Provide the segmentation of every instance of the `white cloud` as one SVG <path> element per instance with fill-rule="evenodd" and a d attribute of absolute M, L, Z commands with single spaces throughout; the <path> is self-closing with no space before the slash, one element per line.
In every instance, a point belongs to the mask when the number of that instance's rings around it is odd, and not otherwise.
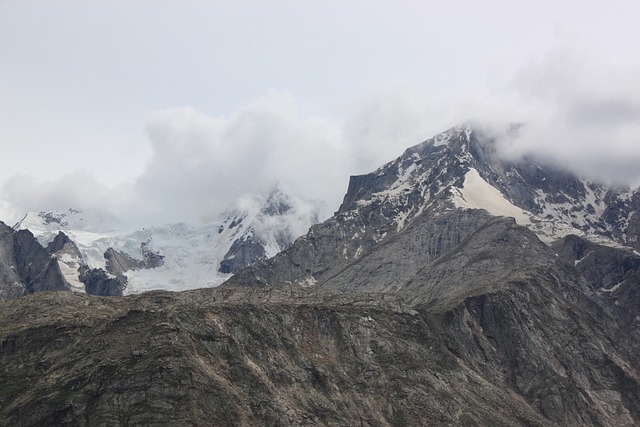
<path fill-rule="evenodd" d="M 519 138 L 503 145 L 503 152 L 509 156 L 536 155 L 556 162 L 578 172 L 604 179 L 640 183 L 640 80 L 640 67 L 627 64 L 621 67 L 569 49 L 555 51 L 520 68 L 505 85 L 460 88 L 456 91 L 437 92 L 416 83 L 397 81 L 379 85 L 346 103 L 342 111 L 343 121 L 302 114 L 295 98 L 286 91 L 271 90 L 225 116 L 211 116 L 191 107 L 169 109 L 148 114 L 145 122 L 151 155 L 137 180 L 114 187 L 103 186 L 91 174 L 78 172 L 50 181 L 39 181 L 23 176 L 13 177 L 2 188 L 3 213 L 58 208 L 106 209 L 115 215 L 131 218 L 138 224 L 178 221 L 209 220 L 247 194 L 265 195 L 276 187 L 306 199 L 326 200 L 329 214 L 337 208 L 346 190 L 349 175 L 369 172 L 400 155 L 404 149 L 465 120 L 472 120 L 490 126 L 516 122 L 527 123 Z"/>
<path fill-rule="evenodd" d="M 16 175 L 6 181 L 2 187 L 0 207 L 4 216 L 0 219 L 12 225 L 19 221 L 26 212 L 33 211 L 81 208 L 86 214 L 99 221 L 109 222 L 115 226 L 117 222 L 116 218 L 123 216 L 128 209 L 128 201 L 130 197 L 129 189 L 125 186 L 118 186 L 110 188 L 98 182 L 90 172 L 84 171 L 76 171 L 52 180 L 42 181 L 26 175 Z"/>
<path fill-rule="evenodd" d="M 636 184 L 640 183 L 640 94 L 640 65 L 619 67 L 614 64 L 589 57 L 571 50 L 563 49 L 554 52 L 541 60 L 533 62 L 520 70 L 513 80 L 510 88 L 515 96 L 509 103 L 514 113 L 519 115 L 518 121 L 525 123 L 519 138 L 504 146 L 506 155 L 515 156 L 529 154 L 555 162 L 579 173 L 609 181 Z"/>
<path fill-rule="evenodd" d="M 348 163 L 339 126 L 327 120 L 315 117 L 303 117 L 298 113 L 295 99 L 286 92 L 271 90 L 265 95 L 247 104 L 228 116 L 210 117 L 192 108 L 173 109 L 150 114 L 147 119 L 147 128 L 153 151 L 152 156 L 146 168 L 135 184 L 135 192 L 140 203 L 146 208 L 159 215 L 166 214 L 174 220 L 180 217 L 209 219 L 220 211 L 232 205 L 235 200 L 247 193 L 268 193 L 279 184 L 286 190 L 310 199 L 336 200 L 336 186 L 346 186 L 345 182 L 348 177 Z"/>
<path fill-rule="evenodd" d="M 367 173 L 399 156 L 405 149 L 426 139 L 448 126 L 456 125 L 451 104 L 445 103 L 439 95 L 418 84 L 404 81 L 395 81 L 378 85 L 350 102 L 346 107 L 346 120 L 343 128 L 354 162 L 354 169 L 352 173 Z"/>

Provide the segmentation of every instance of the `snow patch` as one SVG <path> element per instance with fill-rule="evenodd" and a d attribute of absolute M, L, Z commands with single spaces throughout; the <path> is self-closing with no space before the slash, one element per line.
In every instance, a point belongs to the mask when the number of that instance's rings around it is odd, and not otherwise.
<path fill-rule="evenodd" d="M 591 251 L 582 258 L 574 261 L 574 265 L 576 266 L 586 259 L 588 257 L 593 254 L 593 251 Z"/>
<path fill-rule="evenodd" d="M 616 291 L 623 283 L 624 282 L 619 282 L 611 288 L 609 289 L 600 289 L 601 292 L 610 293 L 612 293 Z"/>
<path fill-rule="evenodd" d="M 78 272 L 78 267 L 77 260 L 71 260 L 67 258 L 67 260 L 58 259 L 58 263 L 61 273 L 73 292 L 85 293 L 85 284 L 79 281 Z"/>
<path fill-rule="evenodd" d="M 299 285 L 305 288 L 312 287 L 316 285 L 317 283 L 316 279 L 312 276 L 309 276 L 301 282 L 299 282 Z"/>
<path fill-rule="evenodd" d="M 361 244 L 357 249 L 354 255 L 354 258 L 359 258 L 361 255 L 363 251 L 363 248 Z"/>
<path fill-rule="evenodd" d="M 452 187 L 453 194 L 452 199 L 456 207 L 471 209 L 483 209 L 495 216 L 503 216 L 515 218 L 516 222 L 521 225 L 528 225 L 531 223 L 530 216 L 527 212 L 509 202 L 499 191 L 484 180 L 475 168 L 470 168 L 465 177 L 464 183 L 462 188 Z"/>

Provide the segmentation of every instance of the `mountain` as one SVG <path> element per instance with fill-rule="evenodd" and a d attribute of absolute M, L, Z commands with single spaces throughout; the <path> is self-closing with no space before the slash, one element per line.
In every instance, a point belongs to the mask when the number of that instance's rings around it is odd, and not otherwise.
<path fill-rule="evenodd" d="M 227 283 L 252 286 L 279 285 L 290 283 L 343 290 L 399 290 L 422 268 L 444 255 L 469 237 L 493 216 L 513 218 L 517 224 L 528 228 L 542 241 L 549 244 L 568 235 L 582 236 L 595 243 L 613 248 L 640 248 L 640 190 L 613 187 L 578 178 L 569 172 L 529 158 L 513 161 L 499 157 L 497 139 L 466 125 L 460 125 L 409 149 L 401 156 L 370 174 L 352 177 L 345 197 L 336 215 L 323 223 L 315 226 L 289 249 L 270 260 L 236 276 Z"/>
<path fill-rule="evenodd" d="M 318 221 L 319 203 L 304 201 L 275 189 L 267 198 L 253 197 L 245 200 L 242 207 L 227 211 L 216 221 L 200 226 L 182 224 L 148 227 L 132 231 L 121 231 L 113 228 L 115 221 L 89 215 L 75 209 L 29 213 L 13 228 L 20 231 L 30 230 L 57 261 L 69 289 L 103 296 L 138 293 L 154 289 L 179 290 L 216 286 L 245 266 L 272 256 L 292 243 L 295 238 L 307 231 L 312 224 Z"/>
<path fill-rule="evenodd" d="M 498 139 L 465 123 L 409 149 L 398 158 L 369 174 L 352 177 L 342 204 L 333 217 L 313 227 L 277 255 L 244 268 L 216 288 L 173 293 L 159 291 L 108 299 L 67 292 L 35 294 L 0 305 L 0 419 L 7 425 L 347 425 L 640 426 L 640 317 L 639 190 L 597 184 L 535 158 L 509 159 L 500 156 Z M 221 235 L 239 228 L 235 216 L 218 224 Z M 245 253 L 228 245 L 229 259 Z M 258 240 L 253 234 L 246 252 L 260 253 L 250 245 Z M 288 210 L 275 202 L 275 212 Z M 63 237 L 53 247 L 65 246 Z"/>
<path fill-rule="evenodd" d="M 97 211 L 87 212 L 72 208 L 63 209 L 35 212 L 28 212 L 19 222 L 16 228 L 25 229 L 32 229 L 44 232 L 44 231 L 55 232 L 59 230 L 71 230 L 100 233 L 105 233 L 110 232 L 116 229 L 120 226 L 120 221 L 111 215 L 104 212 Z"/>
<path fill-rule="evenodd" d="M 419 312 L 440 318 L 439 330 L 449 352 L 464 366 L 471 367 L 481 378 L 507 390 L 553 424 L 564 425 L 640 425 L 640 388 L 638 323 L 640 318 L 639 247 L 640 194 L 638 189 L 618 188 L 579 178 L 562 169 L 527 158 L 514 161 L 500 157 L 496 138 L 463 124 L 407 150 L 401 157 L 366 175 L 352 177 L 342 205 L 333 218 L 315 226 L 289 248 L 267 261 L 250 266 L 224 283 L 222 287 L 278 288 L 299 287 L 342 293 L 392 295 Z M 528 424 L 514 418 L 513 425 Z"/>

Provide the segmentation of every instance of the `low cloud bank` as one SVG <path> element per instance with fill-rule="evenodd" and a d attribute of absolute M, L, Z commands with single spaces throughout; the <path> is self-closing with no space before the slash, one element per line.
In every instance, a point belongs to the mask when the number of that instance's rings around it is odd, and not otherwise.
<path fill-rule="evenodd" d="M 302 114 L 294 97 L 287 92 L 274 90 L 238 108 L 229 115 L 212 117 L 190 106 L 149 113 L 145 124 L 152 154 L 137 180 L 114 187 L 103 186 L 88 172 L 74 172 L 52 181 L 41 182 L 27 176 L 16 176 L 7 181 L 1 188 L 0 218 L 12 218 L 25 211 L 74 207 L 96 211 L 102 210 L 140 225 L 181 221 L 190 222 L 211 220 L 249 194 L 266 195 L 276 187 L 307 200 L 324 200 L 327 207 L 320 216 L 325 217 L 337 209 L 347 187 L 349 175 L 369 172 L 400 155 L 404 149 L 467 119 L 496 128 L 511 122 L 526 123 L 517 139 L 503 140 L 502 151 L 505 156 L 535 155 L 587 176 L 618 183 L 640 185 L 640 67 L 633 65 L 617 66 L 566 50 L 554 52 L 519 69 L 505 85 L 488 88 L 469 88 L 445 95 L 409 82 L 390 82 L 373 88 L 345 105 L 340 120 Z"/>

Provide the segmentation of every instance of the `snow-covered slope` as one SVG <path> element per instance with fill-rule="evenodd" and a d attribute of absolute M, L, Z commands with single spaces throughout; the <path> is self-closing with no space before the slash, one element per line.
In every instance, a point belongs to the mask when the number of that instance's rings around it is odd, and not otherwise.
<path fill-rule="evenodd" d="M 74 290 L 83 291 L 79 278 L 81 268 L 102 269 L 113 275 L 104 253 L 110 248 L 142 264 L 146 254 L 155 254 L 161 261 L 153 268 L 133 268 L 123 272 L 128 283 L 124 293 L 131 294 L 155 289 L 180 290 L 216 286 L 232 275 L 220 267 L 224 260 L 238 269 L 252 262 L 270 257 L 293 242 L 296 237 L 305 233 L 309 227 L 318 221 L 319 203 L 305 201 L 285 194 L 276 190 L 267 199 L 256 196 L 243 199 L 237 208 L 227 211 L 216 220 L 208 224 L 195 226 L 182 223 L 131 230 L 107 230 L 102 226 L 99 231 L 93 230 L 79 210 L 28 213 L 15 229 L 29 229 L 44 246 L 50 245 L 61 230 L 78 248 L 78 257 L 69 251 L 55 253 L 63 274 Z M 242 251 L 248 241 L 260 251 Z"/>
<path fill-rule="evenodd" d="M 87 212 L 71 208 L 64 209 L 27 213 L 19 223 L 22 229 L 30 229 L 56 232 L 63 229 L 67 230 L 88 231 L 100 233 L 112 231 L 118 227 L 118 222 L 114 217 L 102 212 Z"/>
<path fill-rule="evenodd" d="M 488 183 L 481 177 L 476 169 L 470 168 L 466 174 L 462 187 L 452 187 L 452 199 L 458 208 L 480 209 L 484 209 L 494 216 L 502 216 L 513 217 L 521 225 L 531 225 L 531 214 L 514 205 L 508 200 L 495 188 Z"/>

